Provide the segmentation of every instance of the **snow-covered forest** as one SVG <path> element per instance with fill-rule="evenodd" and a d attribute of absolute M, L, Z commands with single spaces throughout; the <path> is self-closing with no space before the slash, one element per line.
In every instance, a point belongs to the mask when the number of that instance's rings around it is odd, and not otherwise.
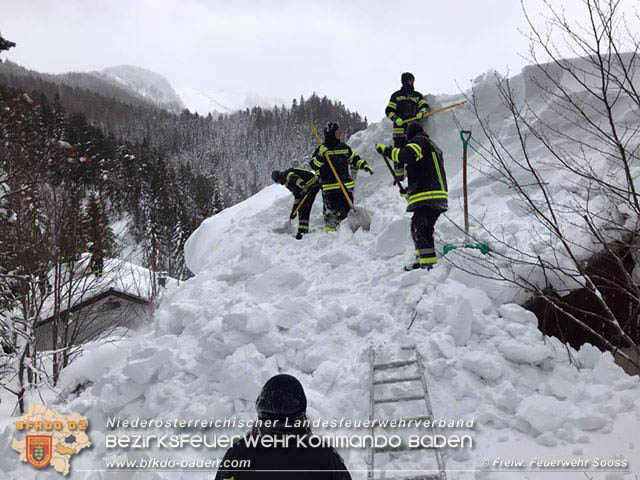
<path fill-rule="evenodd" d="M 255 109 L 229 114 L 203 117 L 185 110 L 178 114 L 162 109 L 129 91 L 124 97 L 118 88 L 102 91 L 104 80 L 76 74 L 74 82 L 29 72 L 14 65 L 0 64 L 0 140 L 3 147 L 0 153 L 0 314 L 6 365 L 20 365 L 8 384 L 20 377 L 20 388 L 12 391 L 21 399 L 23 390 L 50 380 L 55 386 L 60 370 L 71 360 L 66 357 L 60 368 L 56 356 L 51 367 L 42 367 L 33 332 L 43 317 L 43 305 L 53 297 L 58 309 L 64 301 L 62 291 L 73 288 L 59 279 L 75 270 L 77 281 L 83 281 L 84 275 L 77 266 L 84 255 L 101 264 L 108 258 L 119 258 L 146 266 L 152 272 L 181 280 L 191 275 L 184 265 L 184 242 L 204 219 L 260 190 L 270 178 L 271 169 L 307 164 L 314 145 L 308 123 L 340 118 L 347 132 L 360 130 L 366 123 L 339 103 L 315 96 L 293 101 L 291 106 L 269 110 Z M 38 365 L 37 374 L 27 370 L 21 356 Z M 62 350 L 71 345 L 55 340 Z M 62 312 L 57 321 L 65 323 Z"/>

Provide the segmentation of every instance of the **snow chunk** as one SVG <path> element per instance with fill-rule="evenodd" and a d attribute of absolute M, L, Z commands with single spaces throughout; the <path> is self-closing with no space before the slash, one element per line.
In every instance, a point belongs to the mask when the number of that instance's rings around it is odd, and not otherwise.
<path fill-rule="evenodd" d="M 548 358 L 553 358 L 553 353 L 547 345 L 541 343 L 533 344 L 524 343 L 514 339 L 509 339 L 501 342 L 496 349 L 503 355 L 505 359 L 516 363 L 523 364 L 538 365 Z"/>
<path fill-rule="evenodd" d="M 516 413 L 516 417 L 525 421 L 535 430 L 540 433 L 549 432 L 555 432 L 564 424 L 571 412 L 571 408 L 569 404 L 558 400 L 553 397 L 543 395 L 535 394 L 521 401 Z"/>
<path fill-rule="evenodd" d="M 320 364 L 313 374 L 311 384 L 314 389 L 326 394 L 331 388 L 336 380 L 339 372 L 339 365 L 331 360 L 326 360 Z"/>
<path fill-rule="evenodd" d="M 407 245 L 411 245 L 410 232 L 410 222 L 407 216 L 391 222 L 384 229 L 377 239 L 375 247 L 375 252 L 378 257 L 386 258 L 402 254 L 406 251 Z"/>
<path fill-rule="evenodd" d="M 268 299 L 280 292 L 285 291 L 295 294 L 298 289 L 304 288 L 305 283 L 305 277 L 299 272 L 289 268 L 273 267 L 261 274 L 247 285 L 247 291 L 253 295 L 255 299 Z"/>
<path fill-rule="evenodd" d="M 521 397 L 518 394 L 513 386 L 509 383 L 505 383 L 503 387 L 499 391 L 497 396 L 495 400 L 496 405 L 501 408 L 510 413 L 514 412 L 521 401 Z"/>
<path fill-rule="evenodd" d="M 321 261 L 330 265 L 333 267 L 337 267 L 341 265 L 347 265 L 351 262 L 351 257 L 342 251 L 337 249 L 336 249 L 329 252 L 322 254 L 319 258 Z"/>
<path fill-rule="evenodd" d="M 219 376 L 218 380 L 224 387 L 224 393 L 233 398 L 241 398 L 250 401 L 255 401 L 260 390 L 265 381 L 278 370 L 274 359 L 270 358 L 268 362 L 263 354 L 259 352 L 254 344 L 247 344 L 237 349 L 235 352 L 225 359 L 222 366 L 218 371 Z"/>
<path fill-rule="evenodd" d="M 522 324 L 528 324 L 537 326 L 538 322 L 537 318 L 534 313 L 525 309 L 519 305 L 511 303 L 502 305 L 498 309 L 498 313 L 504 318 L 509 321 Z"/>
<path fill-rule="evenodd" d="M 131 361 L 123 368 L 123 373 L 134 382 L 140 385 L 144 385 L 148 384 L 155 373 L 161 366 L 163 361 L 170 357 L 170 351 L 167 349 L 162 349 L 156 350 L 152 349 L 148 349 L 139 354 L 142 358 Z"/>
<path fill-rule="evenodd" d="M 484 379 L 492 381 L 499 379 L 502 375 L 502 368 L 495 357 L 480 351 L 473 351 L 464 355 L 462 359 L 462 367 Z"/>
<path fill-rule="evenodd" d="M 626 377 L 626 374 L 622 368 L 614 363 L 613 357 L 610 352 L 605 352 L 600 357 L 593 369 L 594 382 L 608 385 L 612 385 L 616 383 L 616 381 Z"/>
<path fill-rule="evenodd" d="M 596 347 L 592 345 L 588 344 L 583 344 L 580 348 L 578 352 L 575 357 L 580 367 L 590 369 L 594 368 L 602 356 L 602 352 Z"/>
<path fill-rule="evenodd" d="M 466 345 L 471 335 L 471 329 L 474 316 L 473 308 L 469 302 L 463 298 L 448 311 L 446 322 L 450 325 L 449 332 L 454 339 L 456 345 L 461 346 Z"/>
<path fill-rule="evenodd" d="M 574 426 L 583 431 L 593 431 L 600 430 L 608 424 L 612 418 L 600 412 L 592 411 L 591 409 L 587 410 L 580 409 L 572 414 L 569 420 Z"/>
<path fill-rule="evenodd" d="M 546 446 L 549 447 L 553 447 L 557 446 L 558 442 L 554 434 L 550 432 L 546 432 L 536 437 L 536 442 L 540 445 Z"/>
<path fill-rule="evenodd" d="M 432 335 L 429 339 L 430 348 L 429 350 L 436 353 L 445 358 L 448 359 L 454 358 L 456 354 L 456 348 L 451 336 L 442 332 L 437 332 Z"/>

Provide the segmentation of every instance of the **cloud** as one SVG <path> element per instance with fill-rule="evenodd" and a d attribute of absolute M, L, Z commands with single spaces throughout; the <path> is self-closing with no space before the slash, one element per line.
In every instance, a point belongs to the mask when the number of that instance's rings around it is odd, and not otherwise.
<path fill-rule="evenodd" d="M 457 92 L 456 82 L 466 88 L 470 79 L 491 68 L 517 71 L 526 63 L 519 55 L 526 52 L 526 41 L 517 30 L 524 22 L 519 3 L 509 0 L 444 2 L 371 0 L 304 2 L 286 0 L 270 1 L 139 0 L 135 1 L 32 0 L 4 4 L 0 29 L 6 37 L 19 44 L 8 57 L 29 68 L 51 72 L 100 69 L 112 65 L 131 64 L 151 69 L 165 76 L 175 87 L 203 92 L 230 91 L 265 97 L 290 99 L 315 92 L 340 100 L 374 120 L 381 118 L 390 93 L 398 87 L 400 73 L 411 70 L 416 76 L 416 87 L 424 93 Z"/>

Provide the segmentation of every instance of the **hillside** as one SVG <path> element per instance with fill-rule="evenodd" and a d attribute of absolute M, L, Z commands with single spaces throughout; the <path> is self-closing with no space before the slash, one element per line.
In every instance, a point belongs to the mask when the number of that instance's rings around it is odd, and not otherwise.
<path fill-rule="evenodd" d="M 166 80 L 157 74 L 137 67 L 113 67 L 100 72 L 71 72 L 60 74 L 48 74 L 29 69 L 10 61 L 5 61 L 0 66 L 0 73 L 6 86 L 22 88 L 26 91 L 38 90 L 44 93 L 50 93 L 42 86 L 47 83 L 59 86 L 85 90 L 116 101 L 136 107 L 163 108 L 163 97 L 170 95 L 169 90 L 177 97 Z M 176 109 L 174 104 L 175 98 L 168 99 L 171 110 L 179 112 L 180 108 Z M 157 98 L 152 95 L 153 87 L 148 87 L 154 83 L 161 87 L 155 87 Z M 116 76 L 119 71 L 122 78 Z M 138 78 L 136 83 L 136 73 Z"/>
<path fill-rule="evenodd" d="M 121 346 L 92 347 L 65 376 L 63 384 L 71 392 L 79 383 L 78 374 L 92 383 L 83 395 L 65 397 L 59 408 L 91 416 L 95 448 L 74 460 L 74 476 L 81 478 L 106 478 L 107 474 L 85 472 L 122 451 L 108 452 L 102 447 L 107 417 L 220 418 L 228 417 L 253 418 L 255 398 L 265 380 L 279 371 L 296 375 L 306 388 L 311 418 L 368 418 L 368 350 L 371 345 L 386 357 L 398 357 L 400 345 L 415 343 L 425 359 L 433 406 L 437 419 L 475 419 L 474 448 L 445 451 L 447 466 L 461 479 L 547 479 L 550 473 L 478 472 L 486 458 L 511 458 L 516 451 L 523 458 L 596 458 L 637 460 L 637 433 L 640 428 L 640 377 L 630 377 L 614 363 L 612 355 L 586 344 L 578 351 L 540 333 L 536 316 L 512 302 L 521 300 L 517 288 L 455 268 L 452 263 L 479 264 L 483 257 L 478 251 L 453 251 L 430 272 L 401 270 L 414 250 L 409 239 L 409 215 L 373 145 L 390 141 L 390 124 L 383 120 L 352 136 L 348 144 L 375 167 L 375 175 L 357 177 L 355 201 L 372 214 L 371 232 L 340 230 L 336 236 L 321 233 L 321 205 L 318 200 L 311 215 L 312 233 L 301 242 L 271 230 L 285 221 L 292 200 L 284 188 L 274 185 L 204 221 L 185 244 L 186 265 L 197 275 L 166 295 L 149 330 Z M 504 232 L 522 245 L 522 253 L 551 254 L 543 242 L 535 243 L 535 226 L 521 208 L 514 192 L 474 170 L 471 184 L 473 212 L 487 230 Z M 428 127 L 450 166 L 450 212 L 438 222 L 437 250 L 441 251 L 443 243 L 463 240 L 456 225 L 462 222 L 460 176 L 454 174 L 461 148 L 453 124 L 480 129 L 470 108 L 433 117 Z M 497 96 L 490 75 L 475 81 L 476 97 L 504 130 L 506 142 L 517 156 L 515 132 Z M 523 100 L 545 107 L 526 70 L 513 80 Z M 366 452 L 355 449 L 340 451 L 355 478 L 364 478 Z M 427 459 L 387 454 L 377 467 L 394 471 Z M 35 478 L 34 471 L 13 461 L 0 461 L 0 469 L 11 478 Z M 568 178 L 558 178 L 553 191 L 559 202 L 574 191 Z M 0 449 L 8 451 L 13 428 L 7 426 L 0 437 Z M 585 479 L 581 469 L 562 471 L 562 479 Z M 163 455 L 153 451 L 125 453 L 129 459 Z M 541 169 L 552 176 L 555 171 L 538 149 Z M 454 95 L 435 98 L 434 107 L 457 99 Z M 397 417 L 411 412 L 389 408 L 383 414 Z M 181 456 L 199 458 L 201 451 L 182 449 Z M 183 433 L 178 429 L 150 430 L 146 433 Z M 494 241 L 474 224 L 480 239 Z M 36 478 L 54 478 L 54 474 L 43 470 Z M 392 394 L 411 393 L 402 387 L 390 390 Z M 478 154 L 469 160 L 483 170 Z M 171 478 L 171 473 L 156 472 L 156 478 Z M 610 473 L 608 479 L 624 478 L 621 473 Z M 570 128 L 558 119 L 557 128 Z"/>
<path fill-rule="evenodd" d="M 313 150 L 315 141 L 309 134 L 309 121 L 322 125 L 329 121 L 339 121 L 346 136 L 365 127 L 368 123 L 356 112 L 352 112 L 341 102 L 316 95 L 307 98 L 293 99 L 290 106 L 283 106 L 266 109 L 255 107 L 213 117 L 211 114 L 203 116 L 185 110 L 178 114 L 160 108 L 144 99 L 111 77 L 106 82 L 101 73 L 96 84 L 88 74 L 72 74 L 53 76 L 30 71 L 10 62 L 0 63 L 0 84 L 29 93 L 36 98 L 43 94 L 50 103 L 57 103 L 68 112 L 82 115 L 89 124 L 120 140 L 154 149 L 172 164 L 186 165 L 201 175 L 216 179 L 216 189 L 220 194 L 224 206 L 230 206 L 257 192 L 270 178 L 270 171 L 287 165 L 304 163 Z M 126 84 L 134 88 L 140 76 L 148 83 L 148 77 L 160 85 L 154 90 L 166 91 L 167 86 L 148 72 L 132 67 L 119 68 L 110 72 L 118 72 L 122 78 L 129 77 Z"/>
<path fill-rule="evenodd" d="M 0 86 L 0 193 L 8 189 L 8 194 L 0 195 L 0 214 L 4 210 L 10 214 L 0 215 L 0 274 L 12 272 L 26 278 L 51 268 L 61 260 L 60 255 L 67 259 L 88 251 L 91 240 L 83 237 L 76 227 L 91 197 L 98 203 L 102 223 L 122 222 L 121 237 L 129 235 L 144 251 L 146 267 L 169 271 L 178 278 L 184 272 L 181 245 L 202 220 L 222 207 L 215 185 L 215 178 L 196 173 L 187 165 L 170 164 L 168 158 L 146 145 L 124 142 L 87 123 L 82 115 L 70 114 L 57 102 L 49 102 L 43 94 L 33 99 L 20 91 Z M 0 275 L 2 286 L 12 281 Z M 2 288 L 2 299 L 11 293 Z M 115 242 L 125 248 L 132 245 L 121 245 L 123 237 Z M 43 234 L 50 243 L 38 238 Z M 7 313 L 1 308 L 0 319 Z M 120 253 L 111 249 L 110 254 Z"/>
<path fill-rule="evenodd" d="M 123 66 L 108 67 L 99 72 L 91 72 L 90 74 L 108 79 L 117 85 L 122 85 L 139 96 L 162 108 L 175 113 L 179 113 L 185 108 L 181 99 L 166 78 L 159 74 L 143 68 L 129 65 L 121 65 Z"/>

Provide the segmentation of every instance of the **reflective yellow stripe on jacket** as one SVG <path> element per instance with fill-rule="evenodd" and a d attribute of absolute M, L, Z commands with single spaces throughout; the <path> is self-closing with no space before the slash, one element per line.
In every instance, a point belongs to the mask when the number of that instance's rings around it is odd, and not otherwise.
<path fill-rule="evenodd" d="M 327 150 L 321 154 L 330 156 L 332 155 L 345 154 L 349 153 L 349 150 L 348 149 L 336 150 Z"/>
<path fill-rule="evenodd" d="M 410 148 L 415 152 L 416 156 L 416 161 L 419 161 L 422 157 L 423 159 L 422 149 L 419 144 L 413 143 L 408 143 L 405 147 Z M 441 185 L 442 187 L 442 182 Z"/>
<path fill-rule="evenodd" d="M 444 190 L 444 184 L 440 169 L 440 168 L 438 160 L 436 153 L 432 151 L 432 156 L 434 163 L 435 168 L 439 181 L 442 190 Z"/>
<path fill-rule="evenodd" d="M 433 190 L 431 191 L 427 191 L 409 195 L 408 204 L 411 205 L 419 202 L 431 200 L 444 199 L 448 199 L 448 193 L 443 190 Z"/>
<path fill-rule="evenodd" d="M 340 184 L 338 183 L 331 183 L 329 184 L 323 184 L 322 187 L 323 191 L 327 191 L 338 190 L 340 189 Z M 344 186 L 348 189 L 353 189 L 355 184 L 354 181 L 352 181 L 344 183 Z"/>

